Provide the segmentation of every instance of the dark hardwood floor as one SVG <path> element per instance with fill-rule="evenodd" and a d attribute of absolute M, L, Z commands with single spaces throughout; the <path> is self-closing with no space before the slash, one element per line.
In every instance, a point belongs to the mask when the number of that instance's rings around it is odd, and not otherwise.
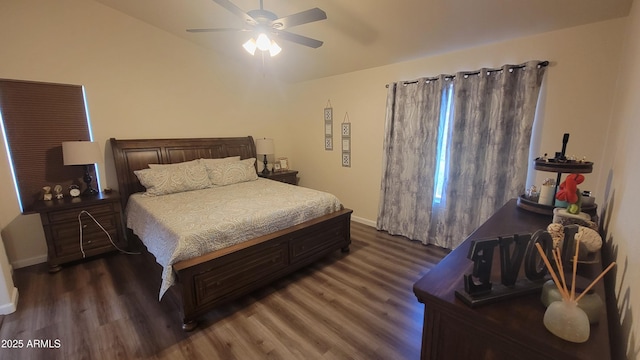
<path fill-rule="evenodd" d="M 446 255 L 446 250 L 395 237 L 358 223 L 352 223 L 352 239 L 351 252 L 347 254 L 336 253 L 298 272 L 206 315 L 194 332 L 183 333 L 177 298 L 170 292 L 159 302 L 157 298 L 160 281 L 147 256 L 115 254 L 84 261 L 67 267 L 55 274 L 48 274 L 46 263 L 16 270 L 13 275 L 20 294 L 17 311 L 0 319 L 0 338 L 6 346 L 9 340 L 22 341 L 22 349 L 0 348 L 0 359 L 329 359 L 419 359 L 423 313 L 423 305 L 417 302 L 412 290 L 413 284 Z"/>

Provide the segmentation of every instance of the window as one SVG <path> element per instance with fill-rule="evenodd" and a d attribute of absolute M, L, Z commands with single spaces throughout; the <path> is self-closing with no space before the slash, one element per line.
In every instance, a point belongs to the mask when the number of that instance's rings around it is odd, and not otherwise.
<path fill-rule="evenodd" d="M 0 79 L 0 117 L 2 132 L 5 142 L 20 206 L 22 212 L 30 212 L 33 203 L 41 197 L 42 187 L 60 184 L 65 189 L 72 183 L 79 183 L 84 174 L 84 168 L 79 166 L 63 166 L 61 145 L 63 141 L 91 140 L 90 129 L 82 86 L 13 80 Z"/>
<path fill-rule="evenodd" d="M 443 91 L 443 95 L 442 99 L 438 134 L 437 157 L 435 177 L 434 184 L 435 182 L 433 201 L 434 204 L 440 204 L 443 198 L 444 186 L 446 179 L 446 175 L 448 171 L 447 161 L 448 157 L 448 149 L 450 137 L 450 120 L 453 114 L 453 83 L 449 82 Z"/>

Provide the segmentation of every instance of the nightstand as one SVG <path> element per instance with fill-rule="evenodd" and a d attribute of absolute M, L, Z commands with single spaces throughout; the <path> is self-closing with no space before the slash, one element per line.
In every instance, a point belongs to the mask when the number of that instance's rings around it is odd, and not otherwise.
<path fill-rule="evenodd" d="M 122 211 L 119 194 L 115 191 L 108 194 L 100 193 L 94 196 L 81 197 L 75 197 L 66 196 L 62 199 L 57 199 L 46 201 L 42 200 L 34 204 L 34 211 L 40 213 L 41 221 L 45 234 L 48 251 L 49 272 L 58 272 L 61 268 L 61 264 L 117 250 L 111 241 L 121 249 L 128 247 L 122 219 Z M 109 233 L 109 237 L 91 217 L 92 216 Z M 82 225 L 82 248 L 80 242 L 80 221 Z"/>
<path fill-rule="evenodd" d="M 297 177 L 298 171 L 290 170 L 283 170 L 281 171 L 277 171 L 266 174 L 258 173 L 258 176 L 269 179 L 286 183 L 294 185 L 297 185 L 298 180 Z"/>

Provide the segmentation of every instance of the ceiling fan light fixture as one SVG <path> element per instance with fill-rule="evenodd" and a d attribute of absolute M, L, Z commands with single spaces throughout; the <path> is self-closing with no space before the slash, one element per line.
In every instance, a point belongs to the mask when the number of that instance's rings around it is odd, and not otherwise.
<path fill-rule="evenodd" d="M 255 40 L 252 38 L 250 39 L 242 45 L 245 50 L 252 55 L 254 55 L 257 48 L 257 46 Z"/>
<path fill-rule="evenodd" d="M 270 49 L 271 45 L 271 41 L 267 36 L 266 34 L 262 33 L 260 33 L 255 41 L 258 49 L 262 51 L 266 51 Z"/>
<path fill-rule="evenodd" d="M 245 11 L 233 4 L 231 0 L 214 0 L 212 1 L 239 17 L 246 23 L 244 27 L 240 28 L 218 28 L 186 29 L 190 33 L 213 32 L 242 31 L 251 31 L 260 35 L 245 42 L 243 46 L 251 55 L 255 55 L 256 49 L 260 49 L 263 53 L 269 51 L 270 55 L 274 56 L 281 52 L 282 48 L 267 36 L 268 33 L 272 34 L 280 39 L 315 49 L 322 46 L 323 42 L 315 39 L 289 32 L 285 29 L 327 19 L 326 13 L 322 10 L 318 8 L 313 8 L 287 16 L 281 17 L 263 8 L 263 0 L 260 0 L 260 8 L 255 10 Z"/>
<path fill-rule="evenodd" d="M 274 41 L 271 41 L 271 45 L 269 49 L 270 56 L 272 56 L 272 57 L 277 55 L 281 52 L 282 48 Z"/>
<path fill-rule="evenodd" d="M 264 52 L 269 51 L 270 56 L 275 56 L 279 54 L 282 49 L 275 41 L 271 40 L 262 32 L 255 41 L 253 37 L 242 45 L 245 50 L 252 55 L 255 55 L 256 50 L 258 49 Z"/>

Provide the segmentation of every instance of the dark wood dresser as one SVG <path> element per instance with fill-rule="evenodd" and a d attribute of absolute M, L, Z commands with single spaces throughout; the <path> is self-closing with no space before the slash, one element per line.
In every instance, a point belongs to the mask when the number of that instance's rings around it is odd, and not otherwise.
<path fill-rule="evenodd" d="M 108 194 L 102 193 L 92 196 L 71 197 L 67 196 L 62 199 L 56 199 L 48 201 L 38 201 L 34 206 L 34 210 L 40 214 L 48 249 L 49 272 L 55 272 L 61 269 L 60 265 L 72 261 L 116 250 L 109 238 L 121 249 L 128 247 L 122 219 L 122 211 L 119 193 L 113 192 Z M 108 236 L 87 213 L 91 214 L 108 233 Z M 80 220 L 82 224 L 82 248 L 80 244 Z"/>
<path fill-rule="evenodd" d="M 421 359 L 453 360 L 474 359 L 563 359 L 594 359 L 603 360 L 610 359 L 610 348 L 606 308 L 600 316 L 599 323 L 591 326 L 589 340 L 584 343 L 572 343 L 559 338 L 550 333 L 543 324 L 545 308 L 541 302 L 539 292 L 472 308 L 456 297 L 455 291 L 464 289 L 463 276 L 473 272 L 473 262 L 467 258 L 472 241 L 508 235 L 532 233 L 539 229 L 546 229 L 552 217 L 533 213 L 517 208 L 515 198 L 506 204 L 414 285 L 414 291 L 419 301 L 425 304 Z M 493 258 L 491 281 L 495 284 L 500 284 L 499 252 L 497 246 Z M 605 300 L 603 281 L 599 281 L 594 289 Z"/>

